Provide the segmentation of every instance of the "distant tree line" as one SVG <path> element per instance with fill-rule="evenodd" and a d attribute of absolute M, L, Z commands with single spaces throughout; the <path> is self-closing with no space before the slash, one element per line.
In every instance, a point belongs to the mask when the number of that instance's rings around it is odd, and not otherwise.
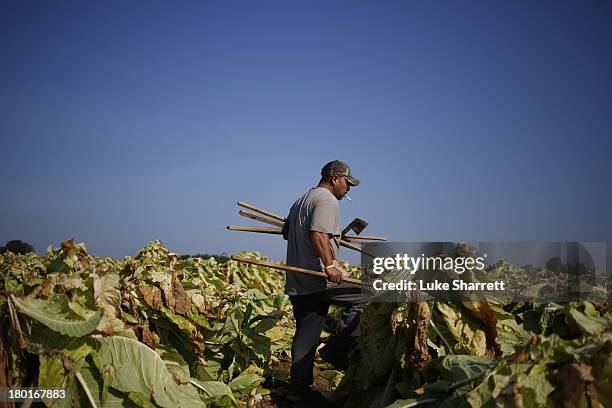
<path fill-rule="evenodd" d="M 34 247 L 30 244 L 26 242 L 19 240 L 11 240 L 6 243 L 4 247 L 0 247 L 0 254 L 3 254 L 7 252 L 12 252 L 18 254 L 26 254 L 31 252 L 35 252 Z"/>
<path fill-rule="evenodd" d="M 228 255 L 224 253 L 220 254 L 221 255 L 213 254 L 203 254 L 197 253 L 199 254 L 189 255 L 181 255 L 180 258 L 183 259 L 195 257 L 200 258 L 207 259 L 212 257 L 213 258 L 218 262 L 222 262 L 220 263 L 226 262 L 230 259 Z"/>
<path fill-rule="evenodd" d="M 16 254 L 25 254 L 30 253 L 35 251 L 34 247 L 30 244 L 26 242 L 19 240 L 11 240 L 6 243 L 5 246 L 0 247 L 0 254 L 3 254 L 7 252 L 12 252 Z M 226 262 L 230 259 L 228 254 L 224 253 L 220 254 L 207 254 L 197 253 L 199 254 L 187 255 L 180 255 L 181 259 L 192 257 L 196 257 L 206 259 L 213 257 L 217 262 Z"/>

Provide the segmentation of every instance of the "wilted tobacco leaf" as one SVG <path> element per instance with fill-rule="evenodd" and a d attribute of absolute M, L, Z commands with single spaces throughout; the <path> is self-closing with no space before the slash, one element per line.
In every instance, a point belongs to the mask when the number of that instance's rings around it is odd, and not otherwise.
<path fill-rule="evenodd" d="M 167 307 L 173 312 L 184 316 L 188 314 L 191 309 L 190 301 L 176 273 L 174 273 L 170 282 L 165 281 L 160 284 L 162 290 L 164 301 Z"/>
<path fill-rule="evenodd" d="M 133 338 L 137 338 L 133 328 L 128 326 L 124 321 L 114 316 L 109 314 L 105 314 L 100 322 L 96 328 L 96 331 L 102 334 L 107 335 L 116 335 Z"/>
<path fill-rule="evenodd" d="M 481 323 L 468 313 L 461 309 L 459 305 L 436 302 L 437 309 L 441 314 L 443 320 L 447 328 L 461 347 L 465 349 L 470 355 L 483 356 L 487 355 L 486 336 Z"/>
<path fill-rule="evenodd" d="M 143 285 L 138 288 L 148 306 L 155 310 L 159 310 L 163 306 L 162 293 L 158 287 L 154 286 L 149 286 Z"/>
<path fill-rule="evenodd" d="M 558 406 L 582 406 L 582 396 L 586 394 L 592 400 L 606 400 L 606 392 L 601 393 L 597 387 L 600 381 L 610 381 L 610 376 L 596 379 L 592 374 L 593 368 L 603 356 L 609 357 L 612 353 L 612 333 L 603 333 L 597 336 L 573 340 L 564 340 L 555 335 L 548 338 L 536 336 L 526 345 L 514 355 L 500 361 L 491 374 L 486 377 L 484 382 L 469 393 L 468 400 L 473 407 L 498 405 L 507 406 L 531 406 L 535 407 Z"/>
<path fill-rule="evenodd" d="M 120 307 L 121 294 L 119 288 L 119 275 L 115 273 L 105 273 L 103 274 L 93 274 L 93 280 L 94 298 L 99 305 L 108 305 L 114 308 Z"/>
<path fill-rule="evenodd" d="M 137 338 L 143 343 L 149 347 L 155 349 L 159 343 L 159 338 L 151 332 L 147 324 L 144 324 L 137 326 L 136 331 Z"/>
<path fill-rule="evenodd" d="M 219 317 L 214 314 L 212 302 L 206 299 L 202 294 L 198 293 L 194 293 L 191 297 L 192 302 L 196 307 L 199 313 L 205 316 L 212 317 Z"/>
<path fill-rule="evenodd" d="M 488 355 L 501 356 L 502 352 L 501 348 L 501 344 L 498 337 L 497 328 L 497 320 L 489 304 L 485 301 L 476 301 L 472 302 L 463 302 L 463 305 L 467 308 L 483 323 L 485 332 Z"/>
<path fill-rule="evenodd" d="M 425 302 L 418 302 L 415 306 L 415 322 L 412 359 L 412 366 L 416 371 L 420 371 L 431 362 L 432 358 L 429 353 L 427 344 L 428 336 L 428 332 L 431 316 L 429 305 Z"/>

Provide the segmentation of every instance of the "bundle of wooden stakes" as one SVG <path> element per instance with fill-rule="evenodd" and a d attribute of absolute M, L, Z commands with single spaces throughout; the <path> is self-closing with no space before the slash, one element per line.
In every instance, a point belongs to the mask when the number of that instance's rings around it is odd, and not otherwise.
<path fill-rule="evenodd" d="M 286 219 L 278 215 L 254 206 L 246 202 L 238 201 L 237 205 L 254 212 L 240 210 L 239 215 L 262 222 L 274 226 L 272 227 L 240 226 L 231 225 L 227 226 L 228 230 L 252 232 L 278 235 L 282 235 L 282 229 Z M 386 237 L 370 235 L 349 234 L 345 234 L 340 237 L 339 245 L 357 251 L 373 258 L 377 256 L 370 252 L 361 248 L 354 244 L 366 241 L 386 241 Z M 303 273 L 315 276 L 326 277 L 325 273 L 306 269 L 241 257 L 235 256 L 231 256 L 233 260 L 287 271 Z M 361 284 L 368 284 L 358 279 L 344 277 L 343 281 Z"/>

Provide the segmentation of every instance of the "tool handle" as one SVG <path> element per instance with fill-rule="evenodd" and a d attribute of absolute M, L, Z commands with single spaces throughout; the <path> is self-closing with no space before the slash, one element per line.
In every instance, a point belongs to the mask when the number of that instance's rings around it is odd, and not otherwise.
<path fill-rule="evenodd" d="M 341 246 L 357 251 L 366 255 L 370 257 L 375 258 L 378 256 L 374 254 L 357 246 L 350 243 L 344 240 L 340 240 L 340 246 Z"/>
<path fill-rule="evenodd" d="M 274 219 L 271 219 L 255 214 L 245 211 L 241 210 L 239 212 L 240 215 L 262 222 L 279 227 L 283 227 L 284 224 L 285 223 Z"/>
<path fill-rule="evenodd" d="M 266 212 L 277 219 L 272 219 L 268 218 L 255 214 L 246 211 L 240 210 L 239 213 L 242 216 L 282 228 L 284 225 L 284 218 L 283 221 L 279 221 L 279 216 L 260 209 L 258 209 L 253 211 Z M 366 250 L 364 250 L 355 245 L 352 244 L 341 238 L 340 243 L 341 246 L 357 251 L 373 258 L 377 256 Z M 243 206 L 248 205 L 253 208 L 258 208 L 242 202 L 238 202 L 238 204 Z"/>
<path fill-rule="evenodd" d="M 351 240 L 358 240 L 377 241 L 385 241 L 388 239 L 387 238 L 383 236 L 367 235 L 361 235 L 347 234 L 343 236 L 344 239 Z"/>
<path fill-rule="evenodd" d="M 241 226 L 230 225 L 226 227 L 229 230 L 243 231 L 250 232 L 254 232 L 272 234 L 280 235 L 282 232 L 281 228 L 275 227 L 261 227 Z"/>
<path fill-rule="evenodd" d="M 280 216 L 270 212 L 254 206 L 245 202 L 239 201 L 238 200 L 238 205 L 242 207 L 246 208 L 264 215 L 270 218 L 272 218 L 279 221 L 285 222 L 287 220 L 286 219 Z"/>
<path fill-rule="evenodd" d="M 261 266 L 287 271 L 301 273 L 313 276 L 321 277 L 327 279 L 327 275 L 325 273 L 302 268 L 274 263 L 263 261 L 247 258 L 236 256 L 231 256 L 231 259 L 240 262 L 248 263 L 256 265 Z M 357 284 L 366 285 L 370 284 L 362 281 L 358 279 L 347 277 L 343 277 L 343 281 Z"/>

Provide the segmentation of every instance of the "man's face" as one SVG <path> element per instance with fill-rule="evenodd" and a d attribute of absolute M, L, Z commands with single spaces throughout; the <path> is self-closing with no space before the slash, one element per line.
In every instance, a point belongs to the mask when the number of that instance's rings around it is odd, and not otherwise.
<path fill-rule="evenodd" d="M 344 176 L 333 176 L 331 182 L 332 180 L 333 192 L 334 196 L 340 201 L 350 189 L 348 182 Z"/>

